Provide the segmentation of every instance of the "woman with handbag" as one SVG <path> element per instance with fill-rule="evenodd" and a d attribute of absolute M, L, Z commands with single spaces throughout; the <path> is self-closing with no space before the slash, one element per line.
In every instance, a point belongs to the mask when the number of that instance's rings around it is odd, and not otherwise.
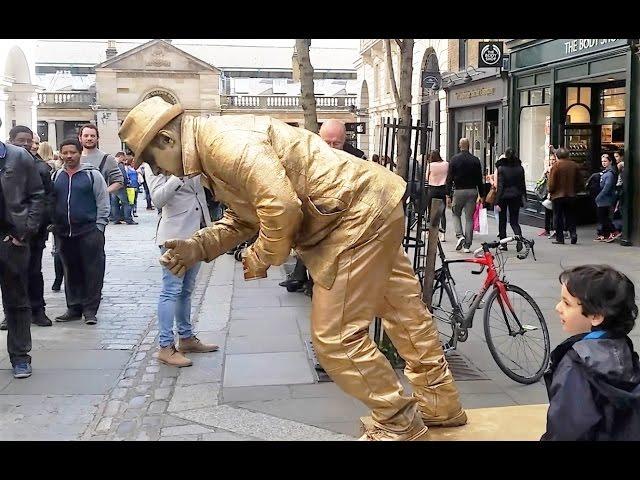
<path fill-rule="evenodd" d="M 549 197 L 547 187 L 549 174 L 556 161 L 555 153 L 550 152 L 548 162 L 543 173 L 543 174 L 544 188 L 546 194 L 541 198 L 543 207 L 545 208 L 545 228 L 538 236 L 546 236 L 550 238 L 553 234 L 553 218 L 552 203 Z"/>
<path fill-rule="evenodd" d="M 430 218 L 430 212 L 431 202 L 433 198 L 438 198 L 442 200 L 441 215 L 441 219 L 440 224 L 443 231 L 439 236 L 441 242 L 445 242 L 446 238 L 445 234 L 446 228 L 446 216 L 447 194 L 446 180 L 448 173 L 449 163 L 441 158 L 440 154 L 437 150 L 433 150 L 429 153 L 428 160 L 428 164 L 426 174 L 426 180 L 425 184 L 427 192 L 427 218 Z"/>
<path fill-rule="evenodd" d="M 506 238 L 507 209 L 509 213 L 509 222 L 515 235 L 522 235 L 522 231 L 519 223 L 519 213 L 520 209 L 524 204 L 524 198 L 526 194 L 525 176 L 523 166 L 512 148 L 508 148 L 505 152 L 503 160 L 497 170 L 497 181 L 496 206 L 499 216 L 499 239 Z M 518 252 L 522 249 L 522 243 L 518 242 L 516 246 Z M 507 251 L 507 246 L 503 244 L 500 248 Z"/>

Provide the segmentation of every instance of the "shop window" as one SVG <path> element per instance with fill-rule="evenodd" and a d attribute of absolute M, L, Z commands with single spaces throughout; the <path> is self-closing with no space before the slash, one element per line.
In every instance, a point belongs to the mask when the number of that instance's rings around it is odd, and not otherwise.
<path fill-rule="evenodd" d="M 525 181 L 528 190 L 533 190 L 536 182 L 542 176 L 547 159 L 548 153 L 548 147 L 550 140 L 549 133 L 550 105 L 542 105 L 540 106 L 534 106 L 521 109 L 520 115 L 519 136 L 519 153 L 525 173 Z"/>
<path fill-rule="evenodd" d="M 570 108 L 572 104 L 573 105 L 579 103 L 578 92 L 578 87 L 569 87 L 567 88 L 566 103 L 566 108 Z"/>
<path fill-rule="evenodd" d="M 603 89 L 600 96 L 600 101 L 601 109 L 605 118 L 624 118 L 626 106 L 625 100 L 626 92 L 624 87 L 619 88 Z"/>
<path fill-rule="evenodd" d="M 543 94 L 542 89 L 535 89 L 530 91 L 530 105 L 539 105 L 543 104 Z"/>
<path fill-rule="evenodd" d="M 585 106 L 580 104 L 576 104 L 571 107 L 567 112 L 566 117 L 566 124 L 573 124 L 590 123 L 591 119 L 589 110 Z"/>
<path fill-rule="evenodd" d="M 521 91 L 520 94 L 520 106 L 524 107 L 529 105 L 529 91 Z"/>
<path fill-rule="evenodd" d="M 550 103 L 551 97 L 550 89 L 551 88 L 547 87 L 543 89 L 543 103 Z"/>

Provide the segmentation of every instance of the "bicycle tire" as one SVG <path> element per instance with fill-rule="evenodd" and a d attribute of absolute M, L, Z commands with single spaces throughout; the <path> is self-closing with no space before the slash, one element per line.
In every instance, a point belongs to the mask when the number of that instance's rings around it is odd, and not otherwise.
<path fill-rule="evenodd" d="M 444 274 L 440 268 L 435 271 L 432 295 L 432 304 L 431 311 L 434 323 L 439 334 L 441 342 L 443 345 L 449 342 L 455 334 L 454 321 L 455 312 L 452 306 L 454 302 L 453 296 L 447 283 L 442 282 L 441 278 Z M 449 302 L 450 310 L 441 308 L 443 299 Z M 442 330 L 447 330 L 446 332 Z"/>
<path fill-rule="evenodd" d="M 547 326 L 543 315 L 538 305 L 528 293 L 520 287 L 510 284 L 505 284 L 506 291 L 521 296 L 532 308 L 535 313 L 541 329 L 544 345 L 544 351 L 542 360 L 536 368 L 535 372 L 532 375 L 526 376 L 516 373 L 513 369 L 508 366 L 507 362 L 512 363 L 517 366 L 520 364 L 510 358 L 504 361 L 503 356 L 499 352 L 496 343 L 496 339 L 490 327 L 492 306 L 498 295 L 498 289 L 494 288 L 486 302 L 484 316 L 484 326 L 485 338 L 490 352 L 494 360 L 498 366 L 508 377 L 517 382 L 523 384 L 531 384 L 537 382 L 543 375 L 548 365 L 550 357 L 550 340 Z M 526 334 L 521 334 L 523 340 Z M 508 323 L 509 319 L 502 318 Z"/>

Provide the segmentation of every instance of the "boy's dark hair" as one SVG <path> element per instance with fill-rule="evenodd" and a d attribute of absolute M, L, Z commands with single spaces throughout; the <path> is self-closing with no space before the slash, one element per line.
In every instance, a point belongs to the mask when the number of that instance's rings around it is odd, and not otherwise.
<path fill-rule="evenodd" d="M 564 284 L 569 293 L 581 302 L 583 316 L 601 314 L 604 318 L 603 322 L 593 329 L 609 331 L 613 336 L 625 336 L 633 329 L 638 312 L 638 307 L 635 302 L 635 286 L 627 276 L 607 265 L 582 265 L 562 272 L 559 277 L 560 283 Z"/>
<path fill-rule="evenodd" d="M 619 148 L 617 151 L 617 152 L 620 156 L 624 157 L 624 148 Z"/>
<path fill-rule="evenodd" d="M 18 134 L 23 133 L 28 133 L 32 136 L 33 136 L 33 132 L 29 127 L 22 125 L 16 125 L 10 130 L 9 135 L 9 140 L 12 141 L 15 139 Z"/>
<path fill-rule="evenodd" d="M 78 152 L 82 153 L 83 149 L 78 139 L 76 138 L 67 138 L 60 143 L 59 147 L 59 151 L 61 151 L 63 147 L 64 146 L 68 145 L 72 145 L 76 147 L 78 151 Z"/>

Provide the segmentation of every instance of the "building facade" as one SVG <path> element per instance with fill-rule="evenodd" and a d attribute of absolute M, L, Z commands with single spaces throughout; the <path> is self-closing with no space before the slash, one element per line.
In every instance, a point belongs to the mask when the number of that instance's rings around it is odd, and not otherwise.
<path fill-rule="evenodd" d="M 37 123 L 37 106 L 38 102 L 37 95 L 38 88 L 35 82 L 35 40 L 5 39 L 0 41 L 0 119 L 3 123 L 0 127 L 0 139 L 6 140 L 10 129 L 16 125 L 26 125 L 35 130 Z"/>
<path fill-rule="evenodd" d="M 127 113 L 142 100 L 157 95 L 172 103 L 181 103 L 189 114 L 196 115 L 260 114 L 269 115 L 296 126 L 303 126 L 303 113 L 299 102 L 300 84 L 292 79 L 291 48 L 243 45 L 177 45 L 170 41 L 156 39 L 145 43 L 95 41 L 88 47 L 75 49 L 72 43 L 65 49 L 69 52 L 65 58 L 57 53 L 56 41 L 41 42 L 41 60 L 37 66 L 44 91 L 39 96 L 39 134 L 55 146 L 64 137 L 74 134 L 79 124 L 90 122 L 97 123 L 100 133 L 100 149 L 113 152 L 123 149 L 116 132 Z M 317 47 L 314 58 L 312 45 L 312 62 L 316 62 L 314 80 L 319 123 L 332 117 L 346 122 L 352 144 L 356 144 L 355 124 L 357 105 L 355 70 L 344 66 L 353 64 L 355 50 L 332 56 Z M 216 58 L 227 63 L 223 68 L 215 64 Z M 329 62 L 339 65 L 337 69 L 326 68 Z"/>

